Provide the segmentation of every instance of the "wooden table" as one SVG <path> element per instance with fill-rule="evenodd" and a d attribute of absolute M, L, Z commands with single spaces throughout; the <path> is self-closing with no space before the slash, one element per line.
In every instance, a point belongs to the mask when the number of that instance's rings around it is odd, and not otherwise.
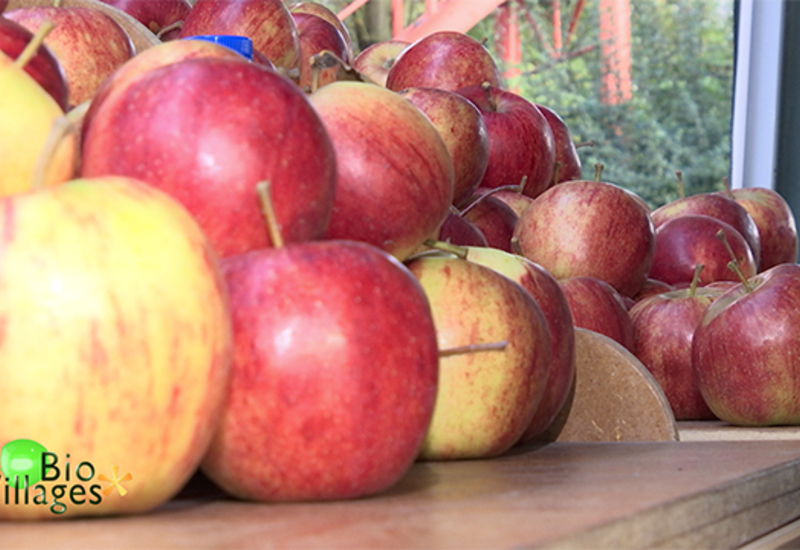
<path fill-rule="evenodd" d="M 520 547 L 571 548 L 718 548 L 742 546 L 800 517 L 800 440 L 775 438 L 714 440 L 699 433 L 715 431 L 716 427 L 699 427 L 686 442 L 553 443 L 524 449 L 503 458 L 445 463 L 419 463 L 387 494 L 349 502 L 290 504 L 266 504 L 237 502 L 197 485 L 155 513 L 136 517 L 6 524 L 0 530 L 0 548 L 439 548 L 497 548 Z"/>

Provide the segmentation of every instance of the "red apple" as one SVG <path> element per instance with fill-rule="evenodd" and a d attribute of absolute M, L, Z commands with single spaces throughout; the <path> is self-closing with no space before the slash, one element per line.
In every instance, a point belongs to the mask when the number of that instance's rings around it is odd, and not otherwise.
<path fill-rule="evenodd" d="M 341 58 L 347 63 L 352 64 L 353 60 L 353 42 L 348 28 L 335 12 L 321 2 L 311 1 L 302 1 L 289 5 L 289 10 L 292 15 L 299 14 L 309 14 L 323 19 L 335 27 L 340 33 L 346 45 L 346 54 Z"/>
<path fill-rule="evenodd" d="M 730 196 L 748 212 L 752 217 L 758 230 L 760 239 L 761 253 L 758 264 L 761 271 L 782 263 L 793 263 L 797 261 L 798 240 L 795 216 L 786 200 L 776 191 L 766 188 L 741 188 L 730 191 Z"/>
<path fill-rule="evenodd" d="M 651 373 L 659 384 L 668 400 L 676 420 L 700 420 L 716 418 L 704 400 L 696 383 L 692 361 L 692 342 L 695 330 L 709 305 L 724 291 L 707 287 L 685 289 L 672 291 L 650 296 L 637 302 L 630 311 L 634 329 L 634 354 Z"/>
<path fill-rule="evenodd" d="M 635 302 L 646 298 L 650 296 L 672 291 L 677 289 L 673 285 L 654 279 L 648 277 L 639 292 L 633 297 Z"/>
<path fill-rule="evenodd" d="M 315 15 L 300 12 L 296 13 L 292 12 L 292 16 L 297 29 L 300 52 L 300 60 L 299 64 L 300 72 L 299 84 L 302 88 L 312 90 L 330 83 L 336 81 L 341 68 L 338 64 L 332 67 L 315 69 L 312 65 L 312 57 L 324 51 L 330 52 L 346 63 L 349 61 L 350 51 L 349 46 L 341 33 L 335 26 L 324 19 Z"/>
<path fill-rule="evenodd" d="M 489 245 L 485 235 L 476 225 L 459 214 L 450 211 L 439 229 L 438 240 L 455 245 L 462 246 L 471 246 L 488 247 Z"/>
<path fill-rule="evenodd" d="M 361 74 L 363 79 L 369 82 L 385 87 L 389 71 L 395 60 L 409 44 L 409 42 L 393 39 L 374 43 L 365 48 L 359 53 L 355 57 L 353 61 L 353 68 Z"/>
<path fill-rule="evenodd" d="M 545 268 L 558 279 L 579 276 L 592 276 L 605 281 L 625 296 L 634 297 L 642 288 L 652 265 L 655 248 L 655 232 L 648 211 L 636 195 L 614 184 L 596 181 L 570 181 L 550 188 L 537 198 L 521 216 L 515 230 L 515 238 L 522 254 Z"/>
<path fill-rule="evenodd" d="M 214 34 L 226 34 L 247 36 L 252 39 L 254 50 L 265 57 L 276 67 L 292 78 L 299 78 L 300 50 L 296 26 L 287 6 L 280 0 L 197 0 L 184 20 L 179 37 L 184 38 L 197 35 Z"/>
<path fill-rule="evenodd" d="M 126 13 L 141 23 L 161 39 L 165 41 L 175 38 L 179 33 L 175 27 L 183 22 L 192 6 L 189 0 L 100 0 Z"/>
<path fill-rule="evenodd" d="M 489 140 L 483 116 L 473 103 L 455 92 L 433 88 L 412 87 L 401 91 L 402 95 L 428 116 L 444 140 L 454 165 L 454 192 L 453 203 L 458 204 L 473 194 L 482 180 L 488 166 L 489 154 Z"/>
<path fill-rule="evenodd" d="M 695 332 L 692 348 L 692 356 L 699 389 L 710 409 L 722 420 L 737 425 L 800 425 L 800 371 L 797 367 L 797 359 L 800 355 L 800 264 L 780 264 L 749 279 L 746 284 L 737 285 L 720 296 L 706 311 Z"/>
<path fill-rule="evenodd" d="M 578 154 L 577 148 L 572 138 L 569 128 L 561 116 L 554 110 L 544 105 L 536 103 L 536 105 L 545 117 L 553 133 L 555 148 L 555 160 L 557 164 L 557 175 L 553 183 L 561 183 L 565 181 L 582 180 L 582 167 L 580 158 Z"/>
<path fill-rule="evenodd" d="M 489 246 L 508 252 L 513 252 L 511 242 L 518 217 L 514 211 L 507 204 L 491 195 L 487 195 L 479 198 L 475 203 L 461 214 L 465 218 L 477 226 L 485 236 Z"/>
<path fill-rule="evenodd" d="M 236 58 L 196 57 L 149 70 L 95 106 L 84 127 L 82 170 L 85 175 L 116 174 L 138 177 L 176 197 L 196 217 L 221 257 L 271 245 L 254 185 L 263 180 L 270 181 L 277 218 L 286 242 L 300 242 L 322 237 L 331 212 L 335 180 L 335 152 L 325 128 L 304 93 L 286 77 L 234 54 Z"/>
<path fill-rule="evenodd" d="M 503 80 L 497 65 L 492 55 L 485 46 L 465 33 L 454 31 L 438 31 L 419 39 L 404 49 L 392 65 L 387 76 L 386 87 L 396 91 L 411 87 L 431 87 L 454 91 L 467 86 L 487 83 L 492 86 L 501 87 Z"/>
<path fill-rule="evenodd" d="M 702 215 L 683 215 L 665 222 L 656 232 L 655 254 L 649 277 L 673 285 L 688 285 L 693 279 L 696 264 L 703 264 L 704 268 L 700 275 L 699 285 L 703 286 L 715 281 L 738 281 L 738 276 L 728 265 L 733 258 L 718 233 L 723 233 L 745 277 L 750 277 L 756 273 L 756 265 L 752 250 L 742 235 L 730 225 L 716 218 Z"/>
<path fill-rule="evenodd" d="M 69 108 L 67 83 L 63 69 L 47 45 L 41 44 L 36 53 L 24 66 L 25 71 L 52 96 L 61 109 L 65 111 Z M 33 33 L 21 25 L 5 17 L 0 17 L 0 51 L 4 52 L 9 58 L 16 59 L 33 37 Z"/>
<path fill-rule="evenodd" d="M 611 285 L 595 277 L 585 276 L 577 276 L 563 279 L 558 281 L 569 305 L 575 327 L 591 330 L 604 335 L 614 340 L 629 350 L 634 351 L 634 328 L 629 311 L 622 297 Z"/>
<path fill-rule="evenodd" d="M 110 16 L 96 9 L 85 7 L 32 6 L 18 8 L 6 12 L 2 15 L 16 22 L 35 33 L 45 19 L 55 23 L 55 27 L 46 37 L 44 42 L 52 52 L 63 69 L 67 82 L 69 107 L 73 107 L 93 98 L 102 81 L 134 55 L 134 47 L 129 36 L 120 24 Z"/>
<path fill-rule="evenodd" d="M 446 354 L 441 358 L 439 385 L 433 417 L 419 457 L 424 460 L 444 460 L 491 457 L 504 453 L 516 443 L 529 425 L 542 397 L 551 365 L 551 340 L 547 322 L 541 309 L 532 296 L 518 284 L 488 267 L 453 256 L 443 255 L 419 255 L 408 262 L 408 267 L 420 281 L 430 301 L 440 350 L 463 350 L 455 354 Z M 495 345 L 499 348 L 475 349 L 474 345 Z"/>
<path fill-rule="evenodd" d="M 658 208 L 650 214 L 657 229 L 666 222 L 677 217 L 690 214 L 711 216 L 725 222 L 735 229 L 745 238 L 753 253 L 757 268 L 761 248 L 759 232 L 755 221 L 745 208 L 730 197 L 716 193 L 702 193 L 681 198 L 666 204 Z"/>
<path fill-rule="evenodd" d="M 336 189 L 333 210 L 325 237 L 333 239 L 351 239 L 367 242 L 385 250 L 402 260 L 418 248 L 425 240 L 436 236 L 450 208 L 453 194 L 453 165 L 445 144 L 435 127 L 423 113 L 400 95 L 381 87 L 363 82 L 339 81 L 320 88 L 309 97 L 336 149 Z"/>
<path fill-rule="evenodd" d="M 230 296 L 235 346 L 230 385 L 217 432 L 201 468 L 217 484 L 235 497 L 263 501 L 328 500 L 360 497 L 384 491 L 400 479 L 417 457 L 432 416 L 437 388 L 439 358 L 431 308 L 417 280 L 391 256 L 367 244 L 344 241 L 324 241 L 264 249 L 222 260 Z"/>
<path fill-rule="evenodd" d="M 474 103 L 482 113 L 489 138 L 489 157 L 487 169 L 479 185 L 485 188 L 522 185 L 522 193 L 535 198 L 551 185 L 555 161 L 555 144 L 553 134 L 547 121 L 536 105 L 521 96 L 496 86 L 479 84 L 459 89 L 459 93 Z"/>
<path fill-rule="evenodd" d="M 477 188 L 475 195 L 479 195 L 491 191 L 492 196 L 504 202 L 516 213 L 518 217 L 528 208 L 534 199 L 531 197 L 514 190 L 492 190 L 484 188 Z"/>

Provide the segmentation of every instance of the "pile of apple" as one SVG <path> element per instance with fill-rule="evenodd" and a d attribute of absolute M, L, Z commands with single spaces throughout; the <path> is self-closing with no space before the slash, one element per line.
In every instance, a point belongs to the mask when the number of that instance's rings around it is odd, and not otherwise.
<path fill-rule="evenodd" d="M 54 32 L 70 33 L 57 7 L 38 20 L 22 7 L 0 16 L 0 240 L 0 442 L 26 437 L 41 442 L 56 454 L 122 467 L 133 473 L 126 498 L 110 498 L 97 508 L 73 507 L 69 514 L 112 514 L 148 511 L 172 497 L 198 468 L 232 496 L 263 501 L 343 499 L 379 493 L 396 483 L 415 461 L 495 457 L 544 435 L 567 401 L 575 376 L 574 327 L 600 331 L 635 352 L 663 385 L 677 415 L 686 391 L 720 418 L 737 423 L 800 423 L 796 368 L 800 303 L 795 221 L 783 198 L 765 189 L 690 197 L 652 212 L 638 196 L 609 182 L 582 179 L 578 152 L 559 114 L 505 89 L 496 63 L 484 46 L 463 33 L 439 32 L 411 44 L 387 41 L 355 53 L 347 31 L 328 9 L 313 2 L 198 0 L 175 21 L 140 19 L 149 28 L 165 29 L 160 44 L 131 56 L 90 87 L 89 97 L 73 96 L 82 76 L 60 63 Z M 253 60 L 215 43 L 188 38 L 207 34 L 246 35 L 253 41 Z M 43 507 L 0 506 L 0 517 L 43 518 Z M 702 201 L 734 205 L 739 217 L 698 205 Z M 49 34 L 36 23 L 49 18 L 57 24 Z M 695 312 L 686 322 L 678 307 Z M 134 14 L 137 2 L 119 4 Z"/>

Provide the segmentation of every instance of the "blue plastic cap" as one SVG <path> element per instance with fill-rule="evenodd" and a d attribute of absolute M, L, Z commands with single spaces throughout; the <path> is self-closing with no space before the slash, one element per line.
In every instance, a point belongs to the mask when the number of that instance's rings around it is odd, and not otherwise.
<path fill-rule="evenodd" d="M 253 56 L 253 44 L 251 39 L 245 36 L 233 35 L 197 35 L 188 37 L 185 39 L 193 39 L 213 42 L 226 47 L 240 54 L 252 62 Z"/>

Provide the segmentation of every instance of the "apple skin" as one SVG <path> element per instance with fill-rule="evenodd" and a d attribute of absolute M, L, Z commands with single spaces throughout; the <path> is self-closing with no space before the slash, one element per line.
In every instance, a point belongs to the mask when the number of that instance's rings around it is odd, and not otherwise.
<path fill-rule="evenodd" d="M 489 245 L 485 235 L 474 223 L 454 212 L 450 212 L 446 217 L 439 230 L 438 240 L 455 245 L 462 246 L 473 246 L 488 247 Z"/>
<path fill-rule="evenodd" d="M 640 290 L 633 298 L 635 303 L 650 296 L 677 290 L 676 287 L 665 282 L 654 279 L 648 277 Z"/>
<path fill-rule="evenodd" d="M 178 33 L 169 32 L 162 36 L 160 34 L 164 29 L 184 20 L 193 5 L 189 0 L 100 0 L 126 13 L 141 23 L 162 40 L 167 41 L 176 37 Z"/>
<path fill-rule="evenodd" d="M 336 13 L 322 3 L 313 1 L 301 1 L 288 6 L 290 12 L 293 16 L 297 14 L 306 14 L 315 16 L 321 18 L 335 27 L 339 32 L 345 43 L 345 53 L 342 59 L 349 64 L 353 64 L 353 42 L 348 28 L 336 14 Z"/>
<path fill-rule="evenodd" d="M 404 49 L 391 66 L 386 81 L 386 88 L 396 91 L 411 87 L 431 87 L 454 91 L 470 85 L 480 85 L 484 83 L 497 87 L 503 87 L 502 76 L 492 55 L 485 46 L 467 34 L 455 31 L 437 31 L 417 40 Z"/>
<path fill-rule="evenodd" d="M 688 286 L 694 277 L 695 266 L 702 263 L 704 267 L 699 276 L 699 285 L 703 286 L 716 281 L 739 281 L 737 274 L 727 266 L 732 259 L 729 252 L 717 236 L 718 231 L 723 231 L 744 275 L 748 278 L 756 274 L 757 270 L 752 250 L 742 235 L 730 225 L 716 218 L 703 215 L 690 215 L 686 214 L 667 221 L 656 230 L 655 257 L 648 277 L 676 286 Z"/>
<path fill-rule="evenodd" d="M 466 211 L 462 212 L 462 216 L 477 226 L 485 236 L 489 246 L 507 252 L 512 252 L 512 238 L 518 217 L 512 208 L 500 200 L 489 195 L 483 197 Z"/>
<path fill-rule="evenodd" d="M 489 140 L 483 116 L 473 103 L 455 92 L 433 88 L 412 87 L 399 92 L 425 114 L 431 121 L 443 139 L 452 159 L 454 167 L 454 188 L 453 203 L 458 204 L 472 195 L 482 180 L 487 169 L 489 158 Z"/>
<path fill-rule="evenodd" d="M 475 104 L 482 114 L 489 138 L 489 157 L 487 169 L 479 185 L 483 188 L 495 188 L 503 186 L 518 186 L 524 182 L 521 193 L 535 198 L 551 185 L 555 163 L 555 143 L 553 134 L 546 119 L 536 105 L 521 96 L 497 86 L 478 84 L 458 89 L 457 92 Z"/>
<path fill-rule="evenodd" d="M 791 208 L 784 198 L 774 190 L 766 188 L 741 188 L 730 191 L 730 196 L 739 204 L 744 207 L 752 217 L 757 227 L 760 239 L 761 253 L 758 264 L 761 271 L 765 270 L 783 263 L 796 263 L 798 253 L 798 241 L 796 220 Z"/>
<path fill-rule="evenodd" d="M 796 264 L 779 264 L 747 280 L 751 292 L 740 284 L 724 293 L 707 309 L 695 332 L 692 348 L 692 358 L 699 389 L 710 409 L 722 420 L 735 425 L 759 426 L 770 425 L 800 425 L 800 372 L 797 368 L 797 358 L 800 353 L 800 338 L 797 333 L 800 322 L 800 266 Z"/>
<path fill-rule="evenodd" d="M 411 103 L 398 94 L 378 86 L 362 82 L 338 81 L 323 87 L 310 95 L 311 103 L 322 120 L 336 152 L 337 168 L 335 199 L 329 225 L 323 237 L 331 239 L 352 239 L 369 243 L 387 251 L 402 261 L 418 248 L 425 240 L 437 235 L 452 203 L 454 170 L 446 145 L 429 119 Z"/>
<path fill-rule="evenodd" d="M 751 249 L 758 269 L 761 248 L 759 230 L 754 220 L 745 208 L 730 197 L 717 193 L 703 193 L 685 197 L 666 204 L 658 208 L 651 213 L 654 225 L 657 229 L 670 220 L 683 215 L 704 215 L 719 219 L 734 228 L 744 237 Z"/>
<path fill-rule="evenodd" d="M 231 355 L 231 328 L 226 289 L 216 258 L 199 226 L 178 203 L 142 182 L 114 177 L 80 180 L 3 199 L 0 214 L 5 231 L 0 239 L 0 295 L 3 344 L 0 348 L 0 412 L 5 420 L 0 427 L 0 443 L 20 438 L 32 438 L 63 459 L 69 454 L 73 465 L 89 460 L 97 469 L 96 474 L 111 475 L 112 464 L 132 474 L 125 498 L 106 494 L 99 505 L 67 505 L 66 513 L 56 516 L 47 505 L 0 506 L 1 519 L 35 519 L 145 513 L 167 502 L 178 492 L 196 470 L 207 449 L 223 405 Z"/>
<path fill-rule="evenodd" d="M 598 278 L 586 276 L 577 276 L 558 280 L 569 305 L 575 327 L 594 331 L 604 335 L 614 340 L 632 352 L 634 345 L 634 329 L 628 307 L 619 293 L 609 284 Z"/>
<path fill-rule="evenodd" d="M 542 104 L 535 104 L 542 113 L 547 121 L 552 131 L 554 137 L 555 151 L 555 160 L 558 165 L 558 171 L 553 183 L 555 184 L 582 179 L 582 166 L 577 148 L 572 138 L 569 128 L 563 119 L 555 110 Z"/>
<path fill-rule="evenodd" d="M 528 426 L 542 398 L 550 368 L 551 341 L 546 319 L 536 301 L 518 284 L 490 268 L 447 254 L 433 254 L 414 257 L 405 264 L 419 280 L 431 305 L 440 351 L 476 344 L 508 343 L 503 349 L 474 351 L 441 357 L 439 383 L 433 417 L 419 456 L 420 460 L 448 460 L 497 457 L 515 445 Z"/>
<path fill-rule="evenodd" d="M 58 120 L 63 120 L 64 112 L 54 99 L 25 71 L 14 64 L 13 60 L 0 50 L 0 129 L 0 197 L 28 191 L 38 186 L 47 187 L 59 185 L 74 177 L 77 169 L 78 155 L 78 142 L 76 133 L 69 133 L 60 141 L 52 154 L 47 170 L 40 174 L 38 167 L 43 152 Z"/>
<path fill-rule="evenodd" d="M 47 46 L 42 44 L 35 55 L 25 64 L 24 70 L 51 95 L 62 110 L 66 111 L 69 107 L 66 77 L 60 64 Z M 33 38 L 33 34 L 26 28 L 8 18 L 0 17 L 0 50 L 12 59 L 16 59 L 22 52 L 29 41 Z"/>
<path fill-rule="evenodd" d="M 196 0 L 186 17 L 178 38 L 209 34 L 226 34 L 247 36 L 252 40 L 254 50 L 265 57 L 277 68 L 293 79 L 299 78 L 300 50 L 297 29 L 293 19 L 286 5 L 280 0 Z"/>
<path fill-rule="evenodd" d="M 484 188 L 478 188 L 470 201 L 474 199 L 477 196 L 490 191 L 493 197 L 502 201 L 514 210 L 518 217 L 528 208 L 534 199 L 529 196 L 513 190 L 506 190 L 494 191 Z"/>
<path fill-rule="evenodd" d="M 535 440 L 545 432 L 565 405 L 572 387 L 575 375 L 575 335 L 574 324 L 569 304 L 561 287 L 553 276 L 540 266 L 521 256 L 504 252 L 494 248 L 466 247 L 466 260 L 491 268 L 519 284 L 532 296 L 541 309 L 546 319 L 551 338 L 551 364 L 543 396 L 528 427 L 519 440 L 520 444 Z"/>
<path fill-rule="evenodd" d="M 312 90 L 316 87 L 323 86 L 337 80 L 340 68 L 339 66 L 319 70 L 318 82 L 314 83 L 313 70 L 311 64 L 311 57 L 323 51 L 328 51 L 334 54 L 346 63 L 349 61 L 350 51 L 346 41 L 338 29 L 326 20 L 318 16 L 306 13 L 293 13 L 292 17 L 296 25 L 300 55 L 299 67 L 300 71 L 299 86 L 305 90 Z"/>
<path fill-rule="evenodd" d="M 593 181 L 569 181 L 552 187 L 537 197 L 520 218 L 515 230 L 515 237 L 521 254 L 545 268 L 558 279 L 579 276 L 590 276 L 604 280 L 624 296 L 634 297 L 642 287 L 652 266 L 655 250 L 655 231 L 648 211 L 638 196 L 612 183 Z"/>
<path fill-rule="evenodd" d="M 367 244 L 350 241 L 320 241 L 260 250 L 222 260 L 230 295 L 235 346 L 230 386 L 216 435 L 202 466 L 204 473 L 227 492 L 239 498 L 263 501 L 311 501 L 355 498 L 381 492 L 399 480 L 415 461 L 433 413 L 438 381 L 438 348 L 431 310 L 419 283 L 395 258 Z"/>
<path fill-rule="evenodd" d="M 116 174 L 140 178 L 174 196 L 196 217 L 221 257 L 271 245 L 255 186 L 260 181 L 269 180 L 276 214 L 285 242 L 300 242 L 322 237 L 332 209 L 336 170 L 335 153 L 327 132 L 305 94 L 286 76 L 239 58 L 199 57 L 151 69 L 99 104 L 84 125 L 82 173 L 88 176 Z"/>
<path fill-rule="evenodd" d="M 663 390 L 671 407 L 676 420 L 707 420 L 716 418 L 704 400 L 696 383 L 692 359 L 692 342 L 696 328 L 710 304 L 723 293 L 722 289 L 702 287 L 695 290 L 687 289 L 671 291 L 651 296 L 638 302 L 631 308 L 630 313 L 634 328 L 634 344 L 633 353 L 652 374 Z"/>
<path fill-rule="evenodd" d="M 102 81 L 119 67 L 134 56 L 134 46 L 128 34 L 113 18 L 98 10 L 86 7 L 31 6 L 18 8 L 5 12 L 3 16 L 16 22 L 35 33 L 45 19 L 55 23 L 54 29 L 45 37 L 44 44 L 48 46 L 60 64 L 66 77 L 68 92 L 68 103 L 71 108 L 93 98 Z"/>
<path fill-rule="evenodd" d="M 356 55 L 353 61 L 353 68 L 360 73 L 364 80 L 385 87 L 389 71 L 395 60 L 411 43 L 401 40 L 392 39 L 371 44 Z"/>

